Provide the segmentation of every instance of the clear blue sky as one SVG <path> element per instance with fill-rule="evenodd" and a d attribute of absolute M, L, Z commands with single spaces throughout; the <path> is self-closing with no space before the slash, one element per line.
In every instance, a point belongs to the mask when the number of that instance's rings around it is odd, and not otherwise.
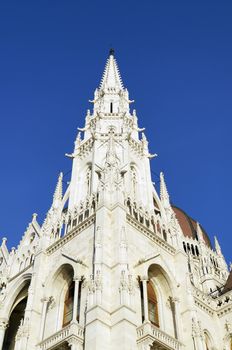
<path fill-rule="evenodd" d="M 41 223 L 51 203 L 53 191 L 59 171 L 66 173 L 71 170 L 71 162 L 64 157 L 65 152 L 72 152 L 77 126 L 83 126 L 86 108 L 90 108 L 88 100 L 93 97 L 93 91 L 99 83 L 110 46 L 114 47 L 124 83 L 127 87 L 135 104 L 141 127 L 146 127 L 151 152 L 160 156 L 151 162 L 154 174 L 164 170 L 172 202 L 181 207 L 201 223 L 211 237 L 216 233 L 228 262 L 232 257 L 231 249 L 232 237 L 231 221 L 232 173 L 231 155 L 232 107 L 232 2 L 223 0 L 177 1 L 154 0 L 138 1 L 125 0 L 117 1 L 58 1 L 20 1 L 8 0 L 0 3 L 0 114 L 1 118 L 0 137 L 0 183 L 1 203 L 0 236 L 7 236 L 10 247 L 17 244 L 34 212 L 39 214 L 38 219 Z"/>

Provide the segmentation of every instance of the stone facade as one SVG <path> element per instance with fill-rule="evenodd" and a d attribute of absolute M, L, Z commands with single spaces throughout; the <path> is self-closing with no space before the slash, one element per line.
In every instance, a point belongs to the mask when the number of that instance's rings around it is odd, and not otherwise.
<path fill-rule="evenodd" d="M 146 136 L 138 126 L 136 111 L 130 112 L 131 101 L 127 90 L 123 85 L 114 55 L 111 49 L 99 88 L 95 90 L 92 112 L 87 111 L 84 128 L 80 129 L 76 139 L 73 153 L 67 155 L 72 163 L 71 180 L 64 194 L 62 187 L 63 174 L 59 175 L 51 206 L 42 225 L 38 224 L 35 213 L 17 248 L 8 249 L 4 237 L 0 249 L 0 350 L 48 350 L 52 349 L 93 350 L 157 350 L 232 350 L 232 284 L 228 269 L 217 239 L 213 249 L 204 228 L 180 209 L 171 205 L 163 173 L 160 174 L 160 194 L 151 179 L 150 161 L 154 156 L 149 151 Z"/>

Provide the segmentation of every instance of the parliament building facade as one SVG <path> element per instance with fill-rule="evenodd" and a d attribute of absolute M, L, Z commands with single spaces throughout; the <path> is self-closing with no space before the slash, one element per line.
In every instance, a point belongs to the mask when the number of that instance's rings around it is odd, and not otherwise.
<path fill-rule="evenodd" d="M 160 174 L 159 192 L 151 177 L 150 159 L 156 156 L 149 152 L 148 143 L 143 129 L 139 128 L 136 112 L 130 110 L 131 101 L 127 90 L 123 85 L 113 51 L 111 49 L 100 85 L 95 91 L 92 111 L 87 111 L 84 128 L 80 129 L 76 139 L 73 153 L 67 155 L 72 163 L 71 179 L 66 190 L 62 189 L 63 175 L 59 175 L 51 206 L 42 225 L 38 223 L 35 213 L 17 248 L 8 249 L 6 238 L 2 239 L 0 250 L 0 350 L 174 350 L 232 350 L 232 273 L 228 268 L 217 239 L 213 246 L 203 227 L 181 209 L 171 204 L 163 173 Z"/>

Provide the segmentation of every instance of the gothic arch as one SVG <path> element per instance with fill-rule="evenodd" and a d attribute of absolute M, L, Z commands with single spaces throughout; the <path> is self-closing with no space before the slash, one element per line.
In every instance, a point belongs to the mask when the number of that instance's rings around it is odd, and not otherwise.
<path fill-rule="evenodd" d="M 57 261 L 58 259 L 56 259 L 51 270 L 50 270 L 45 282 L 46 291 L 46 295 L 47 297 L 54 296 L 54 290 L 55 285 L 59 278 L 62 280 L 61 276 L 62 276 L 63 273 L 68 273 L 74 277 L 76 268 L 75 264 L 70 261 L 70 262 L 65 258 L 59 255 L 59 257 L 58 257 L 61 262 L 61 263 L 57 269 Z"/>
<path fill-rule="evenodd" d="M 153 288 L 156 293 L 157 299 L 157 306 L 159 314 L 158 316 L 159 320 L 159 327 L 168 333 L 171 334 L 175 337 L 177 333 L 176 328 L 176 324 L 174 318 L 174 314 L 172 302 L 173 300 L 173 284 L 170 277 L 164 269 L 158 264 L 151 264 L 148 269 L 147 275 L 150 282 Z"/>
<path fill-rule="evenodd" d="M 29 286 L 31 279 L 32 275 L 29 273 L 23 275 L 18 279 L 15 282 L 12 286 L 8 293 L 7 298 L 4 303 L 5 309 L 4 314 L 9 318 L 11 312 L 14 306 L 15 301 L 17 297 L 21 291 L 28 283 Z"/>
<path fill-rule="evenodd" d="M 47 297 L 52 297 L 53 303 L 48 306 L 49 308 L 47 312 L 45 326 L 45 331 L 44 338 L 47 338 L 50 334 L 48 333 L 48 329 L 53 333 L 62 328 L 63 326 L 64 309 L 65 301 L 65 297 L 69 288 L 72 284 L 74 276 L 74 268 L 72 264 L 64 263 L 58 268 L 51 279 L 50 285 L 48 289 L 50 291 L 50 295 L 47 295 Z M 46 327 L 46 324 L 53 324 L 53 329 Z M 54 318 L 57 322 L 55 325 L 53 321 Z M 50 276 L 51 278 L 51 273 Z"/>
<path fill-rule="evenodd" d="M 232 332 L 228 333 L 223 339 L 223 342 L 224 346 L 223 350 L 232 350 Z"/>
<path fill-rule="evenodd" d="M 213 340 L 211 335 L 208 330 L 204 329 L 203 333 L 204 335 L 204 341 L 206 349 L 207 350 L 212 350 L 214 348 L 213 345 Z"/>
<path fill-rule="evenodd" d="M 17 335 L 20 325 L 25 319 L 25 312 L 27 304 L 28 296 L 28 291 L 30 284 L 30 279 L 25 279 L 18 287 L 15 291 L 14 296 L 11 296 L 11 301 L 14 300 L 11 304 L 10 311 L 8 315 L 8 326 L 5 333 L 3 345 L 3 349 L 8 350 L 14 350 L 17 346 Z"/>
<path fill-rule="evenodd" d="M 170 289 L 171 296 L 174 297 L 178 295 L 178 291 L 177 288 L 178 284 L 174 275 L 170 269 L 166 262 L 161 255 L 159 255 L 155 257 L 147 258 L 149 259 L 139 266 L 138 271 L 138 272 L 140 276 L 148 276 L 148 272 L 149 268 L 153 265 L 158 266 L 162 272 L 165 278 Z M 156 255 L 155 252 L 154 255 Z"/>

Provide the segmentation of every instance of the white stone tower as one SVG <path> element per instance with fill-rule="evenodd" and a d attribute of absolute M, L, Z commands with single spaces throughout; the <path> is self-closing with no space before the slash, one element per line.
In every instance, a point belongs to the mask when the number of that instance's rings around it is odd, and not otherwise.
<path fill-rule="evenodd" d="M 59 349 L 86 350 L 156 350 L 232 350 L 232 274 L 228 272 L 226 263 L 216 237 L 214 250 L 203 227 L 178 207 L 171 205 L 163 173 L 160 174 L 160 194 L 151 179 L 150 159 L 156 156 L 149 153 L 147 137 L 138 126 L 136 111 L 130 112 L 131 101 L 127 90 L 123 85 L 114 55 L 111 49 L 100 85 L 95 91 L 92 112 L 87 111 L 84 128 L 79 129 L 73 153 L 67 155 L 72 161 L 71 180 L 64 194 L 62 188 L 63 174 L 59 175 L 51 206 L 42 225 L 38 224 L 35 213 L 17 248 L 7 249 L 5 237 L 0 248 L 0 350 L 55 350 Z"/>

